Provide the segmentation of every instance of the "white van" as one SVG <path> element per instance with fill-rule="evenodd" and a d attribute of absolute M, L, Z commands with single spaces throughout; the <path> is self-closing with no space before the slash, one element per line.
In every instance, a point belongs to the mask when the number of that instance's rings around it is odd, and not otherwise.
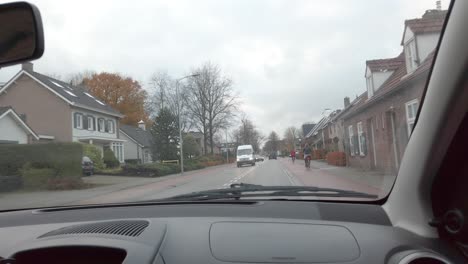
<path fill-rule="evenodd" d="M 248 164 L 255 166 L 255 158 L 253 149 L 252 145 L 239 145 L 237 149 L 237 167 L 240 167 L 241 165 Z"/>

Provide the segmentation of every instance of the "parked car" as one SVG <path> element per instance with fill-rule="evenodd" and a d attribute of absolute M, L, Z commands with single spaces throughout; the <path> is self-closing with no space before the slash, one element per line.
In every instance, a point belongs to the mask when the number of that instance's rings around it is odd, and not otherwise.
<path fill-rule="evenodd" d="M 269 158 L 269 160 L 274 159 L 276 160 L 277 158 L 277 154 L 275 153 L 270 153 Z"/>
<path fill-rule="evenodd" d="M 82 169 L 83 175 L 85 175 L 90 176 L 94 174 L 94 164 L 92 160 L 88 157 L 87 156 L 83 156 L 82 161 Z"/>
<path fill-rule="evenodd" d="M 264 161 L 264 157 L 262 156 L 257 156 L 256 158 L 256 162 L 262 161 L 263 162 Z"/>

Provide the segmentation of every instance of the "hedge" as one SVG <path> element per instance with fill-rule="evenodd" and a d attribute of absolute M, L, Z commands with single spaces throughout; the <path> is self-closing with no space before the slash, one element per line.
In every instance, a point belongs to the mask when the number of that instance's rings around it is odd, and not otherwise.
<path fill-rule="evenodd" d="M 125 164 L 133 164 L 135 165 L 140 163 L 140 160 L 138 159 L 125 159 L 124 162 L 125 160 Z"/>
<path fill-rule="evenodd" d="M 7 176 L 16 177 L 13 184 L 17 189 L 21 185 L 28 189 L 54 189 L 55 182 L 66 181 L 72 181 L 82 185 L 81 174 L 82 170 L 81 165 L 83 150 L 82 144 L 78 143 L 49 143 L 47 144 L 15 145 L 0 145 L 0 176 Z"/>
<path fill-rule="evenodd" d="M 8 145 L 10 144 L 0 145 L 0 175 L 7 176 L 20 176 L 22 167 L 27 163 L 29 167 L 36 168 L 46 168 L 55 170 L 56 176 L 67 177 L 81 177 L 81 164 L 83 153 L 83 149 L 81 143 L 49 143 L 47 144 L 28 144 Z"/>
<path fill-rule="evenodd" d="M 55 170 L 50 168 L 32 168 L 27 165 L 22 169 L 21 170 L 21 175 L 23 186 L 24 188 L 29 189 L 47 189 L 48 181 L 55 177 Z"/>
<path fill-rule="evenodd" d="M 0 192 L 11 191 L 18 189 L 22 186 L 22 181 L 21 177 L 17 176 L 0 176 Z"/>
<path fill-rule="evenodd" d="M 310 157 L 314 160 L 320 159 L 324 159 L 325 157 L 325 151 L 322 149 L 317 149 L 312 151 L 312 157 Z"/>
<path fill-rule="evenodd" d="M 328 153 L 326 158 L 328 164 L 338 166 L 346 166 L 346 155 L 344 152 L 340 152 L 336 151 L 338 152 L 330 152 Z"/>

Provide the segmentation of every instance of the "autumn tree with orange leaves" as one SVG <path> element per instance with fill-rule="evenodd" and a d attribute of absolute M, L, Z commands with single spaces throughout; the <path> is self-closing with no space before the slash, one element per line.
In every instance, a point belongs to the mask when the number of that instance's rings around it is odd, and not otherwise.
<path fill-rule="evenodd" d="M 89 92 L 99 99 L 125 115 L 121 121 L 122 124 L 135 125 L 141 120 L 148 122 L 148 116 L 145 110 L 145 100 L 148 94 L 142 88 L 138 82 L 129 77 L 122 76 L 115 73 L 102 72 L 98 74 L 94 74 L 90 77 L 83 79 L 83 83 L 89 88 Z"/>

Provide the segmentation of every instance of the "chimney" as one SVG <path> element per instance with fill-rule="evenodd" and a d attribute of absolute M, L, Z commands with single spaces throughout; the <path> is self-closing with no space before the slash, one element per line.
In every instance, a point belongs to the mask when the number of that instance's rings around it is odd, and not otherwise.
<path fill-rule="evenodd" d="M 26 62 L 22 64 L 22 70 L 33 71 L 33 63 L 29 62 Z"/>
<path fill-rule="evenodd" d="M 142 120 L 141 119 L 138 123 L 138 127 L 143 130 L 146 130 L 146 126 L 144 121 Z"/>
<path fill-rule="evenodd" d="M 350 104 L 350 98 L 349 97 L 345 97 L 344 100 L 344 108 L 347 108 Z"/>

